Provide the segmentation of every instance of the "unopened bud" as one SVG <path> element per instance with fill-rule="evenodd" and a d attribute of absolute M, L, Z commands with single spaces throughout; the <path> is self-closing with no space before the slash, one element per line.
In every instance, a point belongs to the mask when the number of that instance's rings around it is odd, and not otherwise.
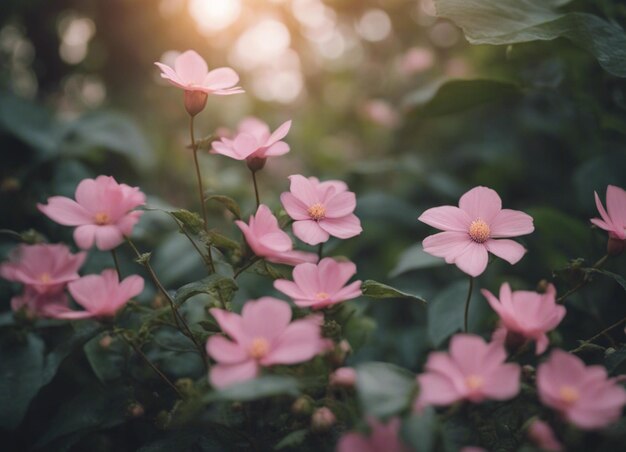
<path fill-rule="evenodd" d="M 302 414 L 307 415 L 311 413 L 313 409 L 313 405 L 314 401 L 308 396 L 302 396 L 297 398 L 292 405 L 291 409 L 294 414 Z"/>
<path fill-rule="evenodd" d="M 246 158 L 246 162 L 248 167 L 252 172 L 256 172 L 260 170 L 265 166 L 267 158 L 252 157 L 247 159 Z"/>
<path fill-rule="evenodd" d="M 190 116 L 194 116 L 201 112 L 205 108 L 208 96 L 206 92 L 194 90 L 184 90 L 184 104 L 187 111 Z"/>
<path fill-rule="evenodd" d="M 106 335 L 102 337 L 99 342 L 100 347 L 104 349 L 108 349 L 111 346 L 113 339 L 110 335 Z"/>
<path fill-rule="evenodd" d="M 311 421 L 311 426 L 313 430 L 319 432 L 328 430 L 336 421 L 336 417 L 330 409 L 326 407 L 323 407 L 316 409 L 312 416 Z"/>
<path fill-rule="evenodd" d="M 541 279 L 537 285 L 537 291 L 540 293 L 546 293 L 550 285 L 550 283 L 545 279 Z"/>
<path fill-rule="evenodd" d="M 135 403 L 131 403 L 128 407 L 128 414 L 133 417 L 140 417 L 144 415 L 145 411 L 143 405 L 138 402 L 133 402 Z"/>
<path fill-rule="evenodd" d="M 193 389 L 194 385 L 193 380 L 189 378 L 181 378 L 177 380 L 176 379 L 175 386 L 183 393 L 187 393 L 191 390 Z"/>
<path fill-rule="evenodd" d="M 346 367 L 342 367 L 337 369 L 331 374 L 329 378 L 329 382 L 331 386 L 350 387 L 354 387 L 356 380 L 356 372 L 354 368 Z"/>
<path fill-rule="evenodd" d="M 151 304 L 154 310 L 155 309 L 159 309 L 165 306 L 165 301 L 162 295 L 161 294 L 157 294 L 152 301 Z"/>
<path fill-rule="evenodd" d="M 621 255 L 624 251 L 626 247 L 626 240 L 622 240 L 618 238 L 613 237 L 609 237 L 607 245 L 607 253 L 611 256 L 617 256 Z"/>

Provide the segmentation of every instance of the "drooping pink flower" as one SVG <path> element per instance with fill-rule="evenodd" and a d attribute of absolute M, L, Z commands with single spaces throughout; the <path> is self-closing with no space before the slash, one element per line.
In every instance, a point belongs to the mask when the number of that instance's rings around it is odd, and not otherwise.
<path fill-rule="evenodd" d="M 76 311 L 68 309 L 57 311 L 53 316 L 60 319 L 80 319 L 96 317 L 113 317 L 128 301 L 142 292 L 144 287 L 144 280 L 140 276 L 132 275 L 125 278 L 120 282 L 116 271 L 112 269 L 106 269 L 100 275 L 94 274 L 85 276 L 68 284 L 68 290 L 76 302 L 86 310 Z"/>
<path fill-rule="evenodd" d="M 293 281 L 282 279 L 274 281 L 274 287 L 294 300 L 295 304 L 302 308 L 310 307 L 314 309 L 319 309 L 358 297 L 362 294 L 360 289 L 361 281 L 356 281 L 346 286 L 347 282 L 356 272 L 356 267 L 354 263 L 337 261 L 331 258 L 324 258 L 318 264 L 308 263 L 298 264 L 293 271 Z"/>
<path fill-rule="evenodd" d="M 585 366 L 584 362 L 576 356 L 561 350 L 554 350 L 546 361 L 539 366 L 537 372 L 537 386 L 540 399 L 543 404 L 556 410 L 568 421 L 582 429 L 588 430 L 601 429 L 618 420 L 626 403 L 626 391 L 612 378 L 608 378 L 606 369 L 600 365 Z"/>
<path fill-rule="evenodd" d="M 256 215 L 251 215 L 248 223 L 241 221 L 235 221 L 236 225 L 240 228 L 249 246 L 256 255 L 265 259 L 271 262 L 292 265 L 296 265 L 305 262 L 317 262 L 317 255 L 310 253 L 294 250 L 292 241 L 288 234 L 281 230 L 275 217 L 266 205 L 261 204 L 257 210 Z"/>
<path fill-rule="evenodd" d="M 39 293 L 29 286 L 25 286 L 22 294 L 15 296 L 11 299 L 11 308 L 15 313 L 24 309 L 28 316 L 41 317 L 54 317 L 56 312 L 67 310 L 69 305 L 69 301 L 67 295 L 63 291 L 56 293 Z"/>
<path fill-rule="evenodd" d="M 431 226 L 444 231 L 425 238 L 423 242 L 424 251 L 434 256 L 444 258 L 447 263 L 453 263 L 460 269 L 471 276 L 477 276 L 485 271 L 488 261 L 488 251 L 512 264 L 517 263 L 527 251 L 521 244 L 507 238 L 530 234 L 534 229 L 532 217 L 520 211 L 502 209 L 500 197 L 494 190 L 480 186 L 470 190 L 460 198 L 459 207 L 451 206 L 444 206 L 428 209 L 418 219 Z"/>
<path fill-rule="evenodd" d="M 606 191 L 606 211 L 596 191 L 594 193 L 596 205 L 601 218 L 594 218 L 590 220 L 593 224 L 609 233 L 609 237 L 621 240 L 626 240 L 626 191 L 617 186 L 609 185 Z"/>
<path fill-rule="evenodd" d="M 392 418 L 385 424 L 370 416 L 367 420 L 370 431 L 369 435 L 356 432 L 350 432 L 342 436 L 337 445 L 337 452 L 407 452 L 411 449 L 403 444 L 399 436 L 401 423 L 400 418 L 396 417 Z"/>
<path fill-rule="evenodd" d="M 503 344 L 495 342 L 487 343 L 479 336 L 467 334 L 457 334 L 450 340 L 449 353 L 441 352 L 432 352 L 428 357 L 425 367 L 425 372 L 417 376 L 420 389 L 419 396 L 416 402 L 416 409 L 429 405 L 442 406 L 449 405 L 461 400 L 467 400 L 474 403 L 479 403 L 486 399 L 497 400 L 507 400 L 516 396 L 520 388 L 520 366 L 512 363 L 505 363 L 507 357 Z"/>
<path fill-rule="evenodd" d="M 220 335 L 211 336 L 206 345 L 207 354 L 217 362 L 210 370 L 209 379 L 212 385 L 218 388 L 223 388 L 232 384 L 252 379 L 259 374 L 260 368 L 280 364 L 290 365 L 307 361 L 328 348 L 328 342 L 321 337 L 321 317 L 315 316 L 291 322 L 292 310 L 286 302 L 270 297 L 264 297 L 257 300 L 248 301 L 244 306 L 241 315 L 220 309 L 214 308 L 209 311 L 230 339 Z"/>
<path fill-rule="evenodd" d="M 503 327 L 509 332 L 519 335 L 526 339 L 536 341 L 536 354 L 542 354 L 547 348 L 549 341 L 546 333 L 557 327 L 567 313 L 565 307 L 556 303 L 556 289 L 551 283 L 544 294 L 528 291 L 518 291 L 512 292 L 509 283 L 503 283 L 500 289 L 499 300 L 488 290 L 483 289 L 482 292 L 489 303 L 499 316 Z"/>
<path fill-rule="evenodd" d="M 332 236 L 343 239 L 354 237 L 362 232 L 360 221 L 353 212 L 356 206 L 356 198 L 354 193 L 348 191 L 337 181 L 320 182 L 315 178 L 306 178 L 300 175 L 293 175 L 289 177 L 291 183 L 289 192 L 281 193 L 281 201 L 289 216 L 294 220 L 293 231 L 296 236 L 307 244 L 316 245 L 327 241 Z"/>
<path fill-rule="evenodd" d="M 286 136 L 290 129 L 291 125 L 291 120 L 287 121 L 280 126 L 272 133 L 266 123 L 254 117 L 249 117 L 239 123 L 237 134 L 232 138 L 222 137 L 220 141 L 213 141 L 211 153 L 221 154 L 236 160 L 246 160 L 249 166 L 257 164 L 253 167 L 260 170 L 268 157 L 279 156 L 288 153 L 290 149 L 289 145 L 285 142 L 281 140 Z"/>
<path fill-rule="evenodd" d="M 349 367 L 342 367 L 337 369 L 329 375 L 329 384 L 332 386 L 350 387 L 354 387 L 356 380 L 356 369 Z"/>
<path fill-rule="evenodd" d="M 48 204 L 38 204 L 39 210 L 57 223 L 67 226 L 76 226 L 74 233 L 74 240 L 81 249 L 89 249 L 95 244 L 99 250 L 111 250 L 123 242 L 125 236 L 130 236 L 135 225 L 139 221 L 142 211 L 132 211 L 137 207 L 145 204 L 146 199 L 144 194 L 136 187 L 131 187 L 125 184 L 119 184 L 112 176 L 99 176 L 95 179 L 84 179 L 78 185 L 75 192 L 76 201 L 66 197 L 55 196 L 48 199 Z"/>
<path fill-rule="evenodd" d="M 564 450 L 564 446 L 557 439 L 552 429 L 547 422 L 536 419 L 531 424 L 528 429 L 528 436 L 533 443 L 542 450 L 550 452 L 560 452 Z"/>
<path fill-rule="evenodd" d="M 26 245 L 22 244 L 13 249 L 9 256 L 9 260 L 0 265 L 0 276 L 5 279 L 23 284 L 29 288 L 32 295 L 36 294 L 43 295 L 57 294 L 63 291 L 67 283 L 80 278 L 78 271 L 85 261 L 87 255 L 84 251 L 73 255 L 67 246 L 60 244 L 44 244 Z M 31 295 L 27 298 L 32 299 Z"/>

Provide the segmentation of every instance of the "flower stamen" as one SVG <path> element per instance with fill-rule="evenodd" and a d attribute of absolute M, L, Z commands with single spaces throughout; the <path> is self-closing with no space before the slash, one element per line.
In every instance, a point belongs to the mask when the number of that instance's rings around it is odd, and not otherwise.
<path fill-rule="evenodd" d="M 563 402 L 567 404 L 571 404 L 577 401 L 580 397 L 579 391 L 575 388 L 569 385 L 565 385 L 560 388 L 559 394 Z"/>
<path fill-rule="evenodd" d="M 109 223 L 110 219 L 109 215 L 107 213 L 103 212 L 98 212 L 94 217 L 94 222 L 98 225 L 105 225 Z"/>
<path fill-rule="evenodd" d="M 249 348 L 249 356 L 255 359 L 259 359 L 265 356 L 269 351 L 269 343 L 266 339 L 261 337 L 258 337 L 253 339 Z"/>
<path fill-rule="evenodd" d="M 484 386 L 484 381 L 483 377 L 476 375 L 473 374 L 466 377 L 465 382 L 467 386 L 471 391 L 475 391 L 480 389 Z"/>
<path fill-rule="evenodd" d="M 320 203 L 316 203 L 312 205 L 307 209 L 307 211 L 308 215 L 314 220 L 318 221 L 324 218 L 326 213 L 326 209 L 324 205 Z"/>
<path fill-rule="evenodd" d="M 488 224 L 483 220 L 479 218 L 475 220 L 471 223 L 468 231 L 470 238 L 474 241 L 478 243 L 483 243 L 487 241 L 490 237 L 490 228 Z"/>

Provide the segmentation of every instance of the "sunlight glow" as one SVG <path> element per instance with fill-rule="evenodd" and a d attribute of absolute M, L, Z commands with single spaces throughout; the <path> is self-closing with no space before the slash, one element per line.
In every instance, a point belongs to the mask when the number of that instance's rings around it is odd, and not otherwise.
<path fill-rule="evenodd" d="M 236 21 L 241 12 L 241 0 L 191 0 L 189 4 L 189 12 L 201 31 L 209 34 L 226 28 Z"/>

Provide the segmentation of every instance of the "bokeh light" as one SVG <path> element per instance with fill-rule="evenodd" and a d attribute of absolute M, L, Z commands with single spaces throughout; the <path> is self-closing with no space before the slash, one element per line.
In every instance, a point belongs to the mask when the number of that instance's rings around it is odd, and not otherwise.
<path fill-rule="evenodd" d="M 238 18 L 241 12 L 241 0 L 191 0 L 189 4 L 189 11 L 192 17 L 196 22 L 200 31 L 211 34 L 217 31 L 223 30 L 235 22 Z"/>

